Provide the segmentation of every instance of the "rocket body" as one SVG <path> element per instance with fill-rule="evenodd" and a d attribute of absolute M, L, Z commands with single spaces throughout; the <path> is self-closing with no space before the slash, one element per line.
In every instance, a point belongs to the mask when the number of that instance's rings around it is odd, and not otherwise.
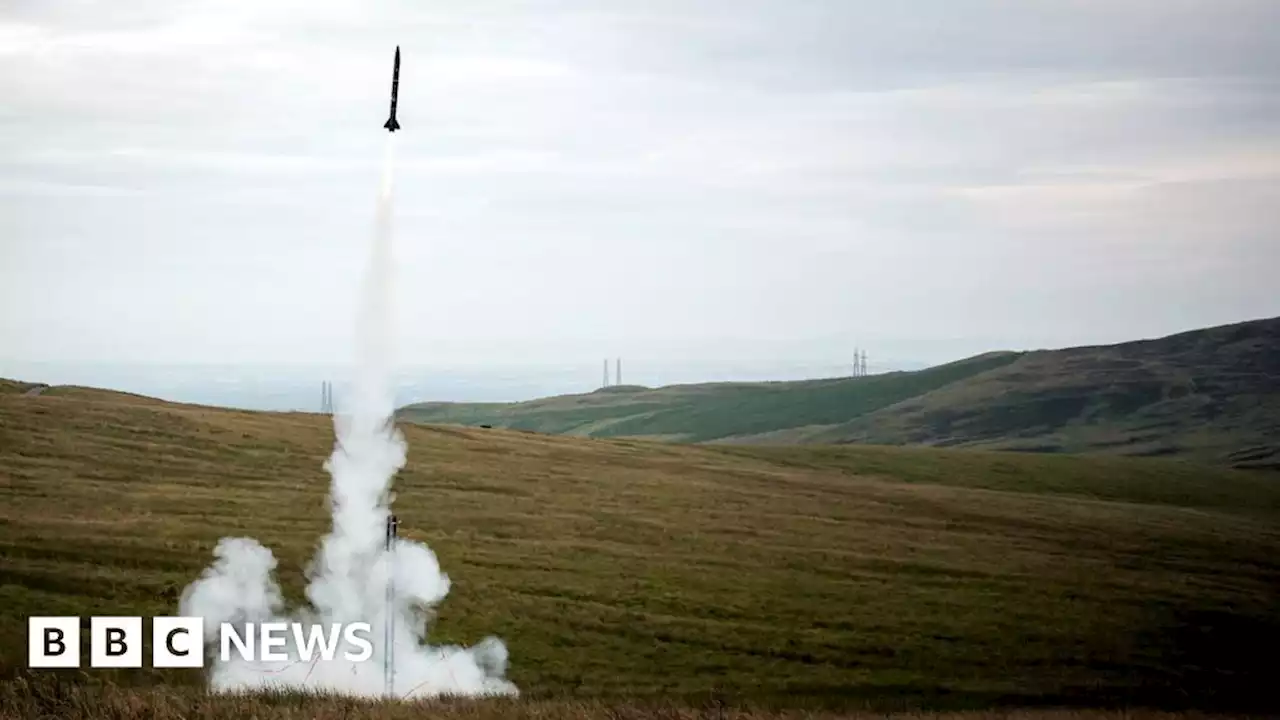
<path fill-rule="evenodd" d="M 389 118 L 383 127 L 389 131 L 393 132 L 401 128 L 396 118 L 398 91 L 398 80 L 400 65 L 400 49 L 398 45 L 395 52 L 392 83 L 391 89 L 390 112 Z"/>

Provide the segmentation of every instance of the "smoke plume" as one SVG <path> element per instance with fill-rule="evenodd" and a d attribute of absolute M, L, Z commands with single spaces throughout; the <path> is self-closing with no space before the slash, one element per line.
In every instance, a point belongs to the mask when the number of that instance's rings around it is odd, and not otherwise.
<path fill-rule="evenodd" d="M 214 550 L 215 562 L 182 593 L 179 614 L 205 618 L 206 648 L 211 655 L 210 688 L 221 692 L 263 689 L 298 689 L 377 697 L 387 692 L 388 651 L 394 666 L 392 696 L 402 698 L 448 695 L 516 695 L 518 689 L 504 677 L 508 651 L 500 639 L 491 637 L 472 647 L 432 647 L 424 643 L 431 608 L 445 598 L 450 584 L 429 547 L 399 538 L 385 551 L 385 525 L 390 512 L 392 478 L 405 462 L 406 442 L 392 421 L 394 402 L 389 379 L 392 324 L 391 220 L 395 134 L 388 135 L 371 258 L 363 286 L 357 331 L 357 368 L 347 400 L 334 418 L 337 444 L 325 467 L 330 474 L 332 525 L 308 571 L 307 608 L 288 612 L 273 574 L 277 561 L 270 550 L 251 538 L 223 538 Z M 285 622 L 319 623 L 327 636 L 329 623 L 369 622 L 374 655 L 362 663 L 343 660 L 344 644 L 331 661 L 317 656 L 304 662 L 291 638 L 285 649 L 291 659 L 283 662 L 245 661 L 234 649 L 228 662 L 220 660 L 218 626 L 226 621 L 242 628 L 248 623 Z M 389 623 L 393 639 L 389 649 L 385 640 Z"/>

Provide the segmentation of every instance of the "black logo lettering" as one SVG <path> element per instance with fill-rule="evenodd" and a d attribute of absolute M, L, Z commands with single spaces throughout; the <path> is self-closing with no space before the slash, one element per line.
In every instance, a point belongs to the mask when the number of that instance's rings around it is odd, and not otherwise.
<path fill-rule="evenodd" d="M 66 650 L 66 646 L 64 640 L 64 633 L 61 629 L 55 628 L 45 628 L 44 633 L 44 651 L 46 656 L 61 656 Z M 57 650 L 52 650 L 56 644 Z"/>
<path fill-rule="evenodd" d="M 108 628 L 106 632 L 106 649 L 105 654 L 110 657 L 120 656 L 126 654 L 126 646 L 124 642 L 125 630 L 118 628 Z M 118 650 L 112 649 L 118 647 Z"/>
<path fill-rule="evenodd" d="M 174 648 L 173 643 L 174 636 L 180 633 L 189 634 L 189 631 L 185 628 L 176 628 L 169 633 L 165 639 L 166 647 L 170 653 L 176 656 L 186 656 L 190 654 L 189 650 L 180 651 Z"/>

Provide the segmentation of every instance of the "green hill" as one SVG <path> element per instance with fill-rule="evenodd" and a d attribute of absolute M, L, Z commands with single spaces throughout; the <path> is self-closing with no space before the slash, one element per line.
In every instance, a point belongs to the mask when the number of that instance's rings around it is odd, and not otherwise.
<path fill-rule="evenodd" d="M 483 424 L 548 433 L 602 437 L 646 437 L 698 442 L 806 426 L 835 424 L 947 386 L 964 379 L 1009 364 L 1018 358 L 1017 353 L 994 353 L 914 372 L 895 372 L 872 376 L 790 382 L 722 383 L 671 386 L 654 389 L 631 386 L 603 388 L 588 394 L 563 396 L 512 404 L 422 403 L 400 409 L 399 416 L 405 421 L 475 425 Z"/>
<path fill-rule="evenodd" d="M 511 404 L 423 403 L 402 408 L 400 418 L 415 422 L 486 425 L 558 434 L 749 444 L 861 443 L 969 446 L 1011 450 L 1178 456 L 1243 467 L 1280 467 L 1280 317 L 1187 332 L 1159 339 L 1113 345 L 1015 353 L 1001 351 L 915 372 L 898 372 L 864 377 L 793 382 L 680 385 L 653 389 L 622 387 Z"/>
<path fill-rule="evenodd" d="M 1182 333 L 1160 339 L 1114 345 L 1028 353 L 1005 366 L 807 435 L 804 442 L 924 444 L 1058 452 L 1102 452 L 1123 454 L 1184 456 L 1245 467 L 1280 467 L 1280 318 Z"/>

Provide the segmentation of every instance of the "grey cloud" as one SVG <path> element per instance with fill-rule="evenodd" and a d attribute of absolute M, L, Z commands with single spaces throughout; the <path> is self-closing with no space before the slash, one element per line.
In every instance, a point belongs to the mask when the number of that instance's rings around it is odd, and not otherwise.
<path fill-rule="evenodd" d="M 1280 311 L 1260 268 L 1277 257 L 1275 196 L 1280 167 L 1279 7 L 1269 2 L 984 2 L 969 0 L 924 3 L 622 2 L 288 2 L 181 2 L 9 4 L 0 17 L 0 284 L 0 354 L 21 358 L 167 357 L 194 360 L 304 360 L 331 354 L 346 332 L 377 182 L 391 46 L 404 46 L 396 231 L 407 360 L 491 361 L 500 356 L 557 360 L 612 351 L 696 360 L 730 348 L 776 363 L 794 354 L 821 361 L 847 356 L 850 344 L 878 338 L 884 354 L 951 352 L 1118 339 Z"/>
<path fill-rule="evenodd" d="M 698 3 L 698 16 L 722 21 L 708 38 L 706 28 L 671 28 L 659 35 L 616 33 L 627 40 L 616 54 L 636 65 L 668 68 L 679 74 L 698 62 L 718 69 L 722 75 L 799 87 L 864 85 L 874 87 L 900 82 L 929 84 L 945 77 L 1042 73 L 1136 77 L 1270 76 L 1280 57 L 1274 29 L 1280 21 L 1280 7 L 1265 0 L 1080 2 L 1076 0 L 1045 0 L 1033 3 L 1008 3 L 995 0 L 940 0 L 893 5 L 871 2 L 829 2 L 785 5 L 764 0 L 731 1 Z M 692 14 L 687 3 L 664 3 L 672 14 Z"/>

